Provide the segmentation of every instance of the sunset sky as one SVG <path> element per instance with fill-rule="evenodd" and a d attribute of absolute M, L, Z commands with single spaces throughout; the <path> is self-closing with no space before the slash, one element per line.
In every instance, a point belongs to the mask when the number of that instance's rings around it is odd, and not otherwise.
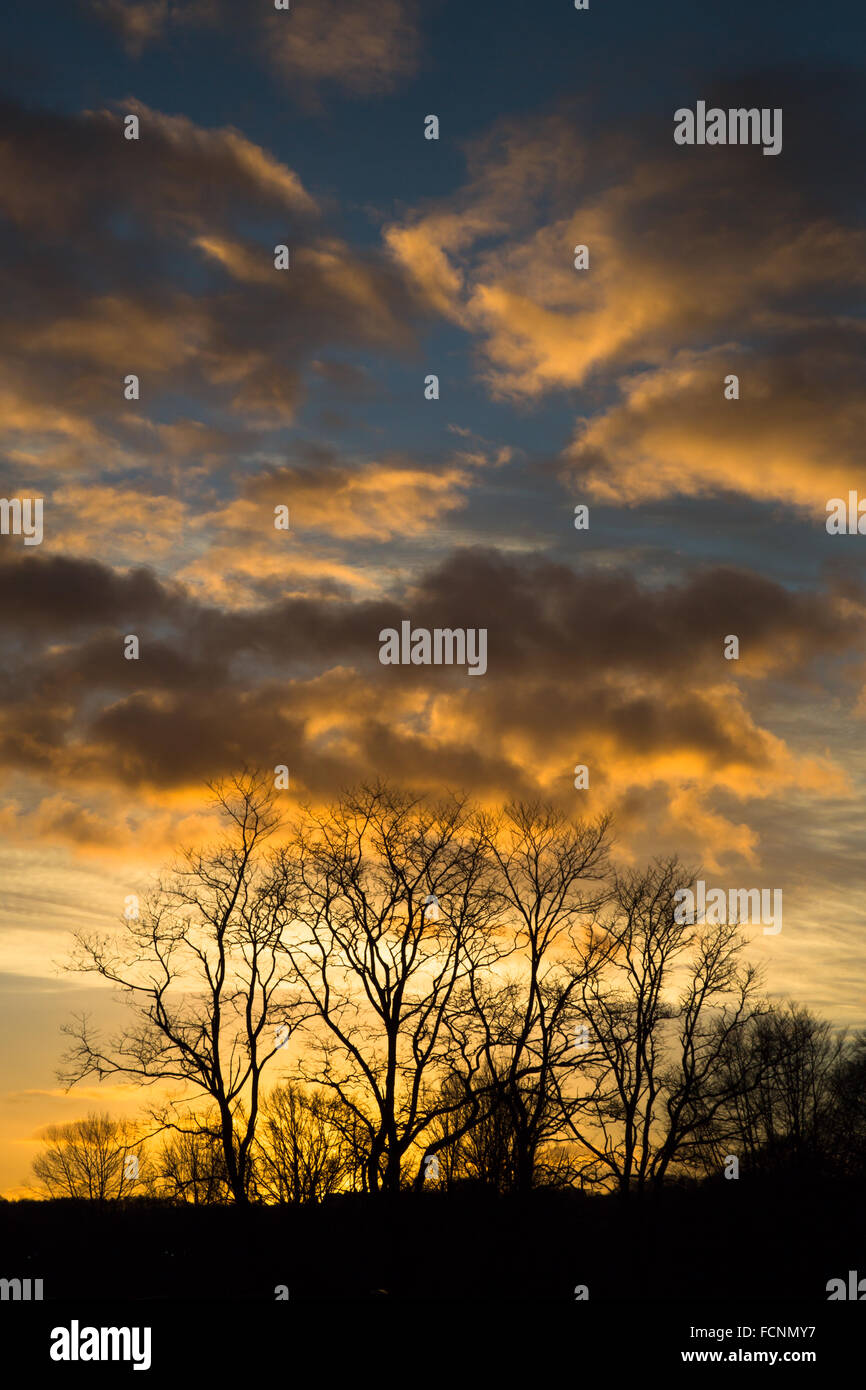
<path fill-rule="evenodd" d="M 712 885 L 783 890 L 783 932 L 746 929 L 772 994 L 792 996 L 840 1025 L 866 1027 L 866 535 L 828 535 L 827 500 L 866 490 L 866 233 L 863 222 L 864 24 L 854 2 L 696 5 L 693 0 L 595 0 L 580 13 L 569 0 L 294 0 L 288 13 L 260 0 L 86 0 L 17 7 L 0 61 L 0 497 L 45 499 L 42 545 L 0 536 L 0 941 L 0 1192 L 21 1192 L 42 1126 L 101 1108 L 133 1114 L 142 1096 L 132 1087 L 59 1088 L 60 1024 L 84 1006 L 109 1023 L 120 1015 L 108 992 L 61 970 L 73 926 L 109 927 L 180 845 L 208 833 L 203 783 L 246 764 L 290 769 L 286 806 L 323 802 L 360 778 L 382 776 L 419 790 L 464 789 L 485 803 L 542 794 L 577 816 L 611 808 L 623 862 L 675 850 Z M 488 629 L 488 672 L 379 663 L 379 631 L 407 619 L 417 626 Z M 783 109 L 783 148 L 676 146 L 673 112 L 696 104 Z M 274 269 L 274 245 L 286 243 L 292 269 Z M 123 659 L 125 635 L 140 637 L 140 660 Z M 574 765 L 589 766 L 590 789 L 574 790 Z M 723 659 L 726 635 L 739 636 L 740 661 Z M 123 399 L 128 373 L 140 376 L 140 400 Z M 590 268 L 574 270 L 574 245 L 589 246 Z M 123 139 L 126 115 L 139 116 L 140 140 Z M 739 375 L 740 400 L 724 399 L 727 374 Z M 427 374 L 439 375 L 440 399 L 424 399 Z M 290 507 L 291 530 L 274 529 L 278 505 Z M 428 114 L 440 118 L 439 141 L 423 138 Z M 579 503 L 591 508 L 588 531 L 572 524 Z"/>

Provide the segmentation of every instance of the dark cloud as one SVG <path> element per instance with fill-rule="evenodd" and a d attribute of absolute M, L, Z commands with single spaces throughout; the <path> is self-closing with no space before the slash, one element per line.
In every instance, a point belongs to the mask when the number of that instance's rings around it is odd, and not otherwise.
<path fill-rule="evenodd" d="M 320 84 L 339 87 L 354 95 L 367 95 L 392 88 L 414 71 L 418 58 L 419 37 L 418 30 L 419 7 L 415 0 L 355 0 L 350 7 L 337 0 L 317 0 L 312 4 L 294 4 L 277 14 L 272 7 L 239 6 L 231 0 L 85 0 L 85 10 L 113 30 L 131 57 L 139 57 L 147 48 L 173 40 L 187 31 L 218 29 L 227 34 L 233 44 L 259 59 L 295 92 L 310 100 Z"/>
<path fill-rule="evenodd" d="M 180 590 L 158 581 L 153 573 L 145 569 L 133 570 L 126 574 L 110 569 L 96 560 L 82 560 L 59 556 L 42 557 L 33 552 L 24 559 L 14 559 L 0 552 L 0 584 L 4 597 L 0 620 L 0 627 L 35 634 L 69 635 L 110 622 L 137 621 L 147 623 L 175 612 L 184 605 Z"/>
<path fill-rule="evenodd" d="M 196 413 L 210 413 L 230 427 L 274 428 L 290 422 L 305 392 L 304 379 L 324 349 L 407 350 L 416 308 L 397 271 L 380 256 L 355 251 L 330 233 L 314 200 L 294 173 L 233 128 L 204 129 L 183 116 L 164 116 L 131 99 L 117 109 L 70 115 L 5 106 L 0 111 L 0 216 L 0 286 L 5 308 L 0 333 L 0 394 L 4 422 L 0 443 L 51 435 L 80 447 L 74 461 L 91 471 L 114 439 L 129 455 L 155 453 L 147 428 L 163 404 L 184 393 Z M 141 403 L 123 400 L 123 378 L 132 371 L 140 377 Z M 124 140 L 123 115 L 132 112 L 141 120 L 140 140 Z M 289 246 L 293 268 L 284 272 L 273 267 L 275 244 Z"/>
<path fill-rule="evenodd" d="M 6 688 L 4 759 L 15 767 L 46 763 L 53 757 L 83 778 L 184 784 L 249 761 L 271 765 L 292 758 L 315 786 L 376 768 L 398 775 L 405 755 L 412 775 L 436 761 L 456 778 L 473 738 L 474 721 L 482 714 L 487 748 L 472 755 L 473 776 L 531 780 L 531 772 L 518 772 L 508 748 L 515 742 L 608 740 L 624 755 L 655 757 L 693 748 L 717 767 L 756 766 L 775 756 L 766 735 L 747 715 L 745 678 L 806 679 L 821 658 L 864 658 L 864 611 L 832 591 L 791 591 L 749 571 L 715 568 L 653 590 L 629 574 L 573 570 L 535 558 L 517 560 L 489 550 L 458 551 L 401 592 L 379 600 L 293 598 L 252 609 L 229 610 L 196 601 L 179 585 L 163 584 L 145 569 L 121 575 L 95 562 L 32 556 L 5 563 L 0 578 L 13 601 L 2 612 L 2 625 L 19 643 L 19 669 Z M 417 627 L 487 627 L 488 675 L 474 678 L 461 669 L 380 665 L 378 632 L 405 619 Z M 470 718 L 465 733 L 445 715 L 440 730 L 417 723 L 417 693 L 452 702 Z M 122 638 L 129 632 L 140 636 L 141 660 L 124 660 Z M 740 638 L 741 662 L 724 661 L 724 638 L 732 632 Z"/>

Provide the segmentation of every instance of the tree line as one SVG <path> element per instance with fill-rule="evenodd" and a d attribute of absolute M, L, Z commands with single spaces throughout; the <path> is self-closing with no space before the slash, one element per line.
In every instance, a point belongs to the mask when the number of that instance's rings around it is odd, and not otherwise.
<path fill-rule="evenodd" d="M 673 856 L 633 869 L 614 864 L 610 818 L 571 821 L 550 804 L 517 802 L 493 814 L 454 794 L 432 803 L 380 782 L 348 793 L 324 811 L 304 810 L 286 826 L 270 778 L 249 771 L 211 787 L 224 830 L 208 849 L 188 850 L 115 933 L 78 932 L 69 968 L 97 974 L 123 992 L 129 1022 L 106 1038 L 82 1015 L 71 1022 L 61 1078 L 69 1087 L 86 1078 L 133 1080 L 158 1092 L 137 1124 L 100 1115 L 50 1130 L 33 1169 L 42 1190 L 52 1196 L 119 1197 L 135 1191 L 191 1202 L 314 1202 L 334 1192 L 395 1193 L 406 1187 L 476 1182 L 499 1191 L 525 1192 L 545 1184 L 634 1195 L 679 1179 L 718 1177 L 734 1159 L 744 1172 L 794 1171 L 820 1175 L 866 1175 L 866 1033 L 847 1037 L 803 1007 L 767 999 L 738 923 L 683 921 L 677 894 L 696 877 Z"/>

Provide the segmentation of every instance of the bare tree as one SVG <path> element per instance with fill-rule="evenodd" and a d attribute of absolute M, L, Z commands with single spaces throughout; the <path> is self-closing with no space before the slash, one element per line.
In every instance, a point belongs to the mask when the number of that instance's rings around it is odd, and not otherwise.
<path fill-rule="evenodd" d="M 471 1088 L 467 1088 L 464 1076 L 456 1072 L 446 1077 L 442 1083 L 448 1102 L 431 1126 L 428 1141 L 428 1153 L 436 1156 L 441 1184 L 448 1189 L 459 1179 L 476 1181 L 502 1192 L 512 1189 L 514 1173 L 514 1137 L 510 1110 L 504 1099 L 501 1078 L 494 1076 L 484 1064 L 475 1077 Z"/>
<path fill-rule="evenodd" d="M 509 1185 L 527 1191 L 536 1179 L 539 1155 L 544 1147 L 570 1137 L 562 1115 L 576 1104 L 565 1085 L 581 1044 L 582 990 L 596 977 L 612 949 L 613 939 L 597 928 L 597 916 L 610 891 L 604 881 L 609 845 L 609 817 L 573 823 L 548 804 L 511 804 L 501 816 L 481 818 L 480 838 L 492 863 L 499 918 L 497 969 L 491 972 L 489 959 L 471 959 L 460 1019 L 451 1023 L 454 1035 L 462 1022 L 463 1032 L 455 1074 L 463 1079 L 466 1102 L 476 1099 L 479 1134 L 466 1140 L 466 1152 L 496 1135 L 497 1147 L 507 1140 Z M 500 1151 L 495 1161 L 502 1181 L 505 1152 Z M 548 1172 L 558 1167 L 547 1154 Z"/>
<path fill-rule="evenodd" d="M 861 1031 L 846 1041 L 832 1076 L 833 1112 L 830 1140 L 833 1146 L 837 1170 L 847 1176 L 866 1177 L 866 1031 Z"/>
<path fill-rule="evenodd" d="M 838 1136 L 838 1081 L 847 1056 L 844 1036 L 835 1034 L 829 1024 L 792 1002 L 769 1005 L 723 1041 L 712 1083 L 725 1097 L 707 1125 L 700 1155 L 704 1171 L 718 1171 L 729 1152 L 744 1160 L 752 1171 L 770 1171 L 794 1162 L 802 1171 L 815 1165 L 832 1167 L 834 1143 Z"/>
<path fill-rule="evenodd" d="M 310 1049 L 300 1063 L 300 1079 L 312 1078 L 338 1095 L 343 1114 L 353 1116 L 365 1155 L 365 1185 L 368 1191 L 399 1191 L 403 1162 L 444 1102 L 441 1090 L 429 1084 L 433 1073 L 444 1064 L 453 1042 L 446 1024 L 457 987 L 466 974 L 470 945 L 481 955 L 495 906 L 483 844 L 473 831 L 464 801 L 451 797 L 435 807 L 379 784 L 350 794 L 322 816 L 308 812 L 284 858 L 285 879 L 292 896 L 296 926 L 286 946 L 315 1016 L 308 1029 Z"/>
<path fill-rule="evenodd" d="M 339 1190 L 352 1170 L 351 1150 L 340 1130 L 333 1097 L 318 1091 L 309 1091 L 296 1084 L 289 1083 L 271 1091 L 264 1101 L 257 1147 L 256 1186 L 260 1195 L 272 1201 L 305 1203 L 320 1201 L 324 1196 Z"/>
<path fill-rule="evenodd" d="M 246 1203 L 263 1071 L 297 1024 L 297 1000 L 291 990 L 292 972 L 279 941 L 287 920 L 283 878 L 263 846 L 279 824 L 272 785 L 264 775 L 247 773 L 210 787 L 228 827 L 223 839 L 210 850 L 184 852 L 179 869 L 153 895 L 138 920 L 125 921 L 119 938 L 84 932 L 77 935 L 71 968 L 100 975 L 123 991 L 133 1011 L 133 1024 L 105 1043 L 91 1033 L 86 1016 L 65 1027 L 74 1040 L 60 1077 L 70 1086 L 88 1075 L 129 1077 L 146 1084 L 179 1082 L 185 1090 L 175 1103 L 155 1106 L 152 1113 L 161 1127 L 196 1132 L 197 1125 L 182 1118 L 205 1096 L 215 1104 L 229 1189 L 236 1202 Z"/>
<path fill-rule="evenodd" d="M 696 1143 L 728 1097 L 730 1081 L 720 1064 L 727 1047 L 749 1017 L 757 987 L 757 970 L 739 960 L 746 943 L 736 922 L 694 924 L 681 911 L 676 895 L 691 879 L 674 859 L 655 861 L 647 870 L 618 873 L 614 879 L 614 914 L 607 927 L 617 946 L 603 973 L 587 976 L 582 988 L 584 1010 L 592 1030 L 591 1046 L 580 1069 L 585 1081 L 569 1122 L 574 1136 L 586 1151 L 589 1174 L 613 1181 L 621 1193 L 662 1183 L 673 1165 Z"/>
<path fill-rule="evenodd" d="M 492 1075 L 485 1064 L 468 1094 L 462 1077 L 453 1074 L 445 1079 L 444 1086 L 451 1095 L 460 1097 L 459 1109 L 450 1108 L 435 1120 L 426 1152 L 437 1157 L 437 1174 L 440 1182 L 447 1190 L 458 1180 L 474 1181 L 503 1193 L 519 1189 L 525 1150 L 519 1145 L 510 1087 L 515 1086 L 533 1093 L 523 1102 L 527 1113 L 535 1111 L 537 1100 L 533 1081 Z M 567 1152 L 557 1144 L 563 1124 L 552 1096 L 550 1115 L 545 1118 L 544 1131 L 548 1141 L 533 1144 L 532 1181 L 557 1184 L 575 1174 L 569 1165 Z"/>
<path fill-rule="evenodd" d="M 155 1178 L 154 1187 L 163 1198 L 192 1205 L 214 1205 L 226 1203 L 231 1196 L 219 1123 L 209 1125 L 202 1120 L 201 1127 L 170 1131 L 166 1134 L 154 1162 Z"/>
<path fill-rule="evenodd" d="M 138 1126 L 127 1120 L 112 1119 L 107 1113 L 89 1113 L 85 1119 L 48 1127 L 43 1134 L 45 1148 L 33 1161 L 33 1172 L 42 1191 L 50 1198 L 69 1197 L 99 1201 L 116 1200 L 142 1190 L 148 1179 L 147 1158 L 142 1149 L 142 1137 Z"/>

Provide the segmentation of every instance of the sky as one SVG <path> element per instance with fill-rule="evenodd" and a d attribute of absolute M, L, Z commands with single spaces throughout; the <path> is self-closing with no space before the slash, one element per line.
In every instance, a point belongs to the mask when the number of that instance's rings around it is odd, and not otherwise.
<path fill-rule="evenodd" d="M 865 488 L 864 19 L 854 3 L 624 3 L 368 0 L 230 4 L 217 0 L 86 0 L 19 8 L 6 20 L 0 77 L 0 498 L 44 498 L 42 543 L 0 535 L 0 994 L 0 1191 L 20 1192 L 42 1127 L 99 1107 L 134 1113 L 135 1088 L 59 1088 L 60 1026 L 84 1007 L 103 1023 L 119 1017 L 109 992 L 62 969 L 73 927 L 109 928 L 181 845 L 208 837 L 204 783 L 247 765 L 289 767 L 288 805 L 325 802 L 359 779 L 383 777 L 424 792 L 460 787 L 487 804 L 540 795 L 578 816 L 612 809 L 622 863 L 676 851 L 713 886 L 782 890 L 783 931 L 747 930 L 771 993 L 802 1001 L 841 1027 L 866 1027 L 865 761 L 866 536 L 827 533 L 827 501 Z M 407 619 L 415 626 L 487 629 L 487 670 L 381 664 L 379 633 Z M 782 147 L 676 145 L 674 112 L 697 105 L 782 110 Z M 289 247 L 290 270 L 275 269 L 275 246 Z M 127 635 L 139 637 L 139 660 L 123 658 Z M 575 270 L 574 246 L 588 246 L 589 267 Z M 127 375 L 139 376 L 139 399 L 124 398 Z M 739 660 L 724 658 L 727 636 L 739 637 Z M 123 138 L 127 116 L 138 116 L 139 139 Z M 289 507 L 289 530 L 274 527 L 276 507 Z"/>

